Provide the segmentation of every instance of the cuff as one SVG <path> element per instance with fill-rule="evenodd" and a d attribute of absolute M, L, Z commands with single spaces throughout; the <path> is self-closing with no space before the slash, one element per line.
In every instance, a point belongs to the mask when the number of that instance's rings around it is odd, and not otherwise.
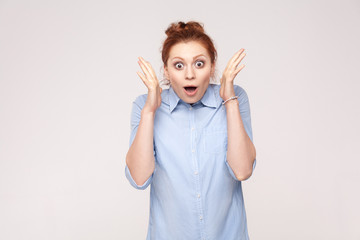
<path fill-rule="evenodd" d="M 125 173 L 126 177 L 130 183 L 134 188 L 142 190 L 146 189 L 148 185 L 152 182 L 153 175 L 155 172 L 146 180 L 144 184 L 140 185 L 136 184 L 136 183 L 133 178 L 127 165 L 125 167 Z"/>

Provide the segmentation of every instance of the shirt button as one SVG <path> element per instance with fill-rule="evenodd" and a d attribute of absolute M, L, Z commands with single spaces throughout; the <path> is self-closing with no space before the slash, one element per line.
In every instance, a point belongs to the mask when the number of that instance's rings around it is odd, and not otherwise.
<path fill-rule="evenodd" d="M 193 152 L 195 152 L 194 148 L 192 151 Z"/>
<path fill-rule="evenodd" d="M 189 110 L 192 110 L 192 107 L 190 105 Z"/>
<path fill-rule="evenodd" d="M 198 173 L 198 171 L 195 171 L 194 174 L 197 175 Z"/>
<path fill-rule="evenodd" d="M 191 128 L 192 131 L 196 129 L 195 128 Z"/>
<path fill-rule="evenodd" d="M 200 198 L 200 194 L 197 194 L 197 197 Z"/>
<path fill-rule="evenodd" d="M 203 218 L 203 216 L 201 214 L 199 218 L 201 221 Z"/>

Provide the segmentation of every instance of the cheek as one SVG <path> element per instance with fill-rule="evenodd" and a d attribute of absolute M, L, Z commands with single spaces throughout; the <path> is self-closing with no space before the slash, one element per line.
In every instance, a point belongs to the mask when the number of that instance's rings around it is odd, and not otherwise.
<path fill-rule="evenodd" d="M 179 82 L 182 78 L 183 77 L 180 72 L 175 71 L 173 72 L 169 72 L 170 81 L 171 80 L 174 82 Z"/>
<path fill-rule="evenodd" d="M 211 75 L 211 74 L 210 70 L 206 69 L 206 70 L 199 72 L 199 76 L 198 74 L 199 78 L 200 78 L 205 81 L 205 80 L 210 79 Z"/>

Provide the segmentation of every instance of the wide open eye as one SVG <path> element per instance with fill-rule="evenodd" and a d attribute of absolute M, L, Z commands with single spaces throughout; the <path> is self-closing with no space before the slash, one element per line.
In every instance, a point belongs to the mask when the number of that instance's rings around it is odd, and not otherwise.
<path fill-rule="evenodd" d="M 181 62 L 177 62 L 176 64 L 175 62 L 175 68 L 179 69 L 183 68 L 183 64 Z"/>
<path fill-rule="evenodd" d="M 204 61 L 198 61 L 195 63 L 196 67 L 203 67 L 204 65 Z"/>

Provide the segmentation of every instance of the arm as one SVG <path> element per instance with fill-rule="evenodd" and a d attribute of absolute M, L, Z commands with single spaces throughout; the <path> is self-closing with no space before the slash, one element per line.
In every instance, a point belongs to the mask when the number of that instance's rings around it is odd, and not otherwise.
<path fill-rule="evenodd" d="M 245 130 L 243 122 L 240 114 L 239 103 L 237 99 L 228 101 L 225 105 L 227 117 L 228 146 L 227 155 L 227 160 L 237 179 L 241 181 L 248 179 L 252 173 L 254 161 L 256 157 L 256 151 L 254 146 L 251 140 Z"/>
<path fill-rule="evenodd" d="M 147 179 L 151 176 L 155 168 L 155 163 L 153 141 L 153 135 L 154 121 L 155 113 L 142 110 L 141 113 L 141 117 L 137 132 L 133 142 L 130 147 L 126 156 L 126 163 L 136 184 L 143 185 Z"/>
<path fill-rule="evenodd" d="M 144 106 L 141 111 L 141 115 L 140 120 L 135 137 L 130 147 L 126 156 L 126 164 L 130 172 L 133 179 L 137 185 L 143 185 L 149 178 L 155 170 L 155 164 L 153 140 L 153 136 L 155 112 L 161 104 L 161 94 L 162 90 L 159 86 L 155 73 L 150 64 L 140 57 L 138 62 L 144 73 L 144 74 L 138 72 L 139 77 L 141 78 L 148 89 L 148 93 L 145 105 Z M 140 109 L 136 108 L 137 112 L 137 117 Z"/>
<path fill-rule="evenodd" d="M 241 181 L 245 180 L 251 176 L 256 156 L 255 148 L 248 134 L 247 134 L 241 114 L 243 114 L 249 132 L 250 124 L 250 112 L 248 100 L 246 92 L 243 92 L 241 100 L 237 99 L 231 100 L 225 103 L 227 118 L 228 145 L 227 156 L 227 162 L 234 174 L 237 180 Z M 223 73 L 221 80 L 220 95 L 224 101 L 225 101 L 231 97 L 235 96 L 234 81 L 235 76 L 246 66 L 243 64 L 237 69 L 238 65 L 245 56 L 244 49 L 240 49 L 230 60 Z M 240 107 L 243 111 L 240 115 Z M 239 108 L 239 102 L 241 105 Z"/>

